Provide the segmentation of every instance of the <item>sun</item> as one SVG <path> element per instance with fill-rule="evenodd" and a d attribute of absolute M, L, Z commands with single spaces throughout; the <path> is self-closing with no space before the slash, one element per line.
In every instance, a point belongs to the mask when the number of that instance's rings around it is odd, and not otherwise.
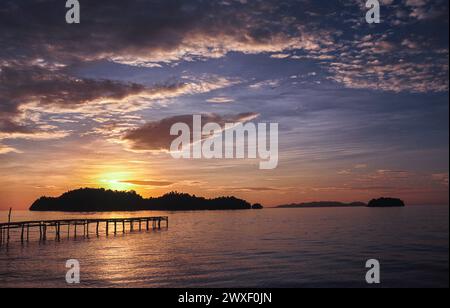
<path fill-rule="evenodd" d="M 123 191 L 127 191 L 132 190 L 135 185 L 126 182 L 133 178 L 133 174 L 130 172 L 108 172 L 100 175 L 96 181 L 102 187 L 106 189 L 116 190 Z"/>

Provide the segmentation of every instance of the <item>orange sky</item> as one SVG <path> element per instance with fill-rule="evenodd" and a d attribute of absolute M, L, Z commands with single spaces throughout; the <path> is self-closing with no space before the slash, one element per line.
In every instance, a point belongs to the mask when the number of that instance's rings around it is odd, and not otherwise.
<path fill-rule="evenodd" d="M 145 197 L 158 196 L 174 190 L 209 197 L 232 195 L 268 206 L 309 201 L 368 201 L 382 196 L 403 198 L 408 204 L 448 204 L 449 137 L 448 44 L 448 3 L 428 1 L 397 1 L 395 5 L 384 4 L 384 23 L 378 26 L 364 23 L 365 7 L 340 1 L 325 6 L 319 1 L 285 1 L 281 7 L 278 0 L 250 1 L 131 1 L 108 0 L 108 15 L 99 1 L 83 3 L 82 24 L 69 26 L 64 20 L 65 8 L 55 0 L 0 4 L 0 44 L 9 48 L 0 48 L 0 209 L 26 209 L 40 196 L 57 196 L 66 191 L 83 187 L 134 190 Z M 274 170 L 259 170 L 259 160 L 175 160 L 168 153 L 170 124 L 176 120 L 189 118 L 195 114 L 220 121 L 247 118 L 256 123 L 279 123 L 279 166 Z"/>

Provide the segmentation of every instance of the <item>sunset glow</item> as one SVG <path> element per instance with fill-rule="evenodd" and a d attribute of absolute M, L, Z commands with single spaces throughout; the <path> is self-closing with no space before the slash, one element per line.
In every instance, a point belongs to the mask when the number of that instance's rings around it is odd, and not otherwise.
<path fill-rule="evenodd" d="M 402 1 L 385 10 L 385 25 L 364 24 L 365 9 L 357 4 L 351 6 L 340 3 L 324 7 L 312 1 L 287 1 L 283 7 L 276 1 L 196 1 L 183 5 L 176 1 L 161 1 L 160 5 L 137 1 L 124 13 L 121 1 L 113 1 L 107 17 L 99 7 L 84 2 L 85 20 L 79 25 L 67 25 L 62 18 L 45 19 L 48 13 L 65 15 L 65 8 L 49 0 L 8 6 L 0 12 L 0 44 L 9 48 L 0 51 L 0 209 L 25 209 L 40 196 L 57 196 L 69 190 L 84 187 L 99 187 L 116 190 L 135 190 L 145 197 L 156 196 L 175 190 L 208 197 L 232 195 L 269 206 L 318 200 L 365 201 L 382 196 L 395 196 L 417 205 L 448 204 L 448 53 L 447 20 L 435 12 L 433 3 Z M 231 120 L 279 124 L 279 164 L 275 170 L 258 170 L 257 161 L 246 159 L 172 159 L 168 149 L 175 136 L 168 134 L 172 123 L 191 120 L 194 113 L 221 124 Z M 11 15 L 40 25 L 17 29 Z M 178 7 L 168 19 L 160 19 L 167 14 L 166 7 Z M 103 16 L 104 22 L 96 23 L 97 16 Z"/>

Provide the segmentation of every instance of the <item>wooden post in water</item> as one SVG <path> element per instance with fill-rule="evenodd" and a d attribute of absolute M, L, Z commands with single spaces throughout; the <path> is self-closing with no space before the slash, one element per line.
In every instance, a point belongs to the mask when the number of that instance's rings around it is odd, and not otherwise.
<path fill-rule="evenodd" d="M 96 234 L 98 238 L 99 235 L 99 223 L 97 220 L 96 229 Z"/>
<path fill-rule="evenodd" d="M 122 220 L 122 225 L 123 233 L 125 234 L 126 231 L 125 220 Z"/>
<path fill-rule="evenodd" d="M 106 221 L 106 234 L 108 237 L 109 233 L 109 221 Z"/>
<path fill-rule="evenodd" d="M 21 230 L 21 241 L 23 244 L 24 240 L 24 233 L 25 225 L 22 225 Z"/>
<path fill-rule="evenodd" d="M 60 223 L 59 221 L 56 225 L 56 239 L 59 240 L 60 240 Z"/>
<path fill-rule="evenodd" d="M 11 220 L 12 208 L 9 209 L 8 220 L 8 224 L 10 224 L 11 222 Z M 10 229 L 9 225 L 8 225 L 7 232 L 7 242 L 9 242 L 10 238 Z"/>

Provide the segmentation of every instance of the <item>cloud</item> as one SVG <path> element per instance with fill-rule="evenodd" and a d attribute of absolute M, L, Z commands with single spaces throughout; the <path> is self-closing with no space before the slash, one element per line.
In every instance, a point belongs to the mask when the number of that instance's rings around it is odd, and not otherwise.
<path fill-rule="evenodd" d="M 180 116 L 175 116 L 148 123 L 141 127 L 127 132 L 122 139 L 131 150 L 138 151 L 169 151 L 171 143 L 175 137 L 170 135 L 171 126 L 177 123 L 186 123 L 192 130 L 193 122 L 193 115 L 182 115 Z M 245 113 L 243 114 L 223 116 L 215 114 L 206 114 L 202 115 L 202 124 L 211 123 L 211 122 L 216 123 L 224 127 L 225 123 L 242 123 L 250 121 L 258 116 L 258 114 L 252 113 Z"/>
<path fill-rule="evenodd" d="M 143 1 L 100 0 L 83 3 L 83 22 L 76 26 L 66 24 L 63 18 L 65 10 L 58 0 L 32 1 L 3 0 L 0 12 L 0 46 L 9 46 L 0 50 L 0 68 L 11 76 L 10 66 L 20 66 L 21 71 L 15 71 L 15 77 L 31 83 L 32 87 L 25 88 L 24 93 L 37 94 L 37 100 L 50 99 L 46 104 L 73 105 L 99 98 L 122 100 L 130 95 L 145 92 L 142 85 L 121 83 L 102 80 L 79 80 L 70 74 L 72 68 L 82 63 L 104 60 L 135 66 L 160 67 L 164 64 L 224 57 L 233 52 L 245 54 L 266 54 L 273 58 L 308 59 L 318 61 L 330 75 L 330 79 L 350 88 L 367 88 L 385 91 L 440 92 L 448 90 L 448 47 L 439 46 L 447 52 L 430 54 L 437 46 L 436 40 L 427 40 L 424 49 L 416 49 L 422 56 L 418 62 L 417 53 L 413 57 L 399 50 L 396 41 L 408 42 L 406 35 L 412 31 L 378 33 L 370 29 L 370 34 L 360 26 L 361 9 L 365 9 L 361 0 L 325 7 L 312 1 L 283 1 L 275 0 L 253 1 L 213 1 L 197 0 L 187 1 L 167 0 Z M 389 0 L 382 3 L 389 6 L 385 12 L 387 22 L 392 22 L 399 11 L 404 10 L 419 19 L 428 19 L 435 16 L 432 12 L 447 11 L 448 3 L 440 1 L 434 3 L 423 0 L 407 0 L 395 5 Z M 10 83 L 2 87 L 13 96 L 2 102 L 2 113 L 15 111 L 19 97 L 14 97 L 15 85 Z M 348 29 L 347 23 L 359 31 L 354 33 L 355 41 L 344 35 L 341 29 Z M 448 26 L 444 17 L 438 20 Z M 61 97 L 60 93 L 66 92 L 67 96 Z M 417 38 L 421 42 L 427 38 Z M 29 80 L 25 79 L 29 71 Z"/>
<path fill-rule="evenodd" d="M 432 175 L 432 179 L 438 183 L 440 183 L 440 184 L 448 187 L 449 185 L 449 174 L 447 173 L 440 173 L 438 174 L 434 174 Z"/>
<path fill-rule="evenodd" d="M 285 59 L 290 57 L 292 55 L 288 54 L 274 54 L 270 56 L 271 58 L 276 59 Z"/>
<path fill-rule="evenodd" d="M 280 80 L 265 80 L 267 81 L 263 81 L 255 83 L 250 85 L 249 88 L 253 90 L 258 90 L 268 88 L 274 89 L 280 86 L 281 82 Z"/>
<path fill-rule="evenodd" d="M 142 85 L 123 83 L 107 80 L 82 79 L 73 77 L 36 66 L 29 67 L 13 66 L 9 66 L 0 68 L 0 133 L 8 134 L 9 138 L 16 136 L 30 136 L 34 133 L 41 134 L 48 132 L 34 128 L 33 117 L 40 119 L 36 112 L 39 107 L 42 112 L 49 112 L 53 109 L 62 109 L 73 110 L 100 100 L 106 100 L 119 101 L 131 96 L 147 93 L 151 91 Z M 34 107 L 33 116 L 26 116 L 26 110 Z M 165 90 L 176 90 L 173 87 Z"/>
<path fill-rule="evenodd" d="M 365 169 L 369 166 L 366 164 L 358 164 L 354 166 L 354 169 Z"/>
<path fill-rule="evenodd" d="M 0 144 L 0 155 L 4 154 L 13 153 L 22 153 L 22 152 L 16 149 L 15 148 Z"/>
<path fill-rule="evenodd" d="M 44 63 L 52 62 L 87 61 L 106 59 L 130 65 L 147 66 L 154 66 L 160 63 L 199 58 L 215 58 L 222 57 L 230 52 L 240 52 L 248 54 L 254 54 L 267 52 L 280 53 L 286 50 L 301 49 L 310 50 L 317 49 L 325 38 L 312 34 L 304 28 L 300 28 L 292 17 L 280 15 L 279 1 L 270 0 L 241 2 L 235 1 L 227 3 L 223 2 L 198 0 L 186 2 L 174 0 L 136 1 L 125 2 L 118 0 L 99 1 L 83 3 L 83 22 L 75 27 L 65 24 L 64 20 L 55 16 L 64 16 L 64 7 L 56 0 L 18 2 L 5 0 L 4 10 L 0 11 L 0 25 L 9 35 L 3 35 L 0 41 L 2 46 L 15 43 L 8 48 L 30 58 L 37 54 L 49 57 L 51 61 L 45 59 Z M 14 18 L 28 22 L 31 27 L 17 27 Z M 26 50 L 22 46 L 33 46 Z M 33 27 L 33 22 L 40 26 Z"/>
<path fill-rule="evenodd" d="M 120 183 L 129 184 L 139 186 L 161 187 L 166 187 L 175 184 L 174 182 L 164 181 L 154 181 L 144 180 L 146 181 L 138 180 L 128 180 L 124 181 L 120 181 Z"/>
<path fill-rule="evenodd" d="M 223 189 L 228 190 L 246 192 L 270 192 L 286 190 L 286 188 L 282 189 L 274 187 L 232 187 L 228 188 L 226 187 Z"/>
<path fill-rule="evenodd" d="M 87 103 L 99 99 L 109 99 L 120 100 L 130 95 L 141 93 L 147 89 L 143 86 L 138 84 L 130 84 L 106 80 L 82 79 L 73 77 L 36 66 L 29 67 L 13 66 L 15 67 L 7 66 L 0 69 L 0 81 L 2 85 L 0 89 L 0 111 L 8 113 L 14 113 L 18 111 L 18 107 L 24 102 L 28 102 L 32 101 L 44 105 L 56 105 L 72 107 L 78 105 Z"/>
<path fill-rule="evenodd" d="M 12 139 L 35 140 L 46 140 L 61 139 L 66 137 L 69 136 L 70 132 L 68 131 L 59 131 L 55 130 L 57 131 L 35 131 L 27 133 L 14 132 L 12 133 L 6 133 L 0 132 L 0 140 L 7 139 Z"/>
<path fill-rule="evenodd" d="M 196 77 L 184 76 L 178 79 L 150 86 L 145 86 L 140 84 L 98 79 L 92 79 L 73 77 L 62 72 L 54 71 L 39 66 L 25 67 L 16 65 L 0 68 L 0 139 L 26 139 L 30 140 L 57 139 L 67 136 L 69 132 L 56 129 L 42 119 L 43 115 L 56 115 L 64 114 L 81 115 L 94 121 L 100 123 L 100 127 L 93 129 L 90 133 L 101 132 L 107 127 L 110 136 L 111 122 L 114 118 L 114 126 L 119 127 L 118 119 L 123 119 L 124 124 L 129 125 L 131 121 L 126 115 L 151 107 L 156 101 L 162 101 L 184 95 L 205 93 L 233 85 L 240 81 L 212 75 L 203 75 Z M 62 126 L 71 119 L 57 120 L 48 120 Z"/>
<path fill-rule="evenodd" d="M 424 0 L 406 0 L 405 3 L 408 6 L 414 7 L 418 7 L 425 6 L 426 5 L 428 1 Z"/>
<path fill-rule="evenodd" d="M 235 100 L 231 98 L 227 97 L 215 97 L 207 100 L 208 103 L 220 104 L 224 104 L 231 103 L 235 102 Z"/>

